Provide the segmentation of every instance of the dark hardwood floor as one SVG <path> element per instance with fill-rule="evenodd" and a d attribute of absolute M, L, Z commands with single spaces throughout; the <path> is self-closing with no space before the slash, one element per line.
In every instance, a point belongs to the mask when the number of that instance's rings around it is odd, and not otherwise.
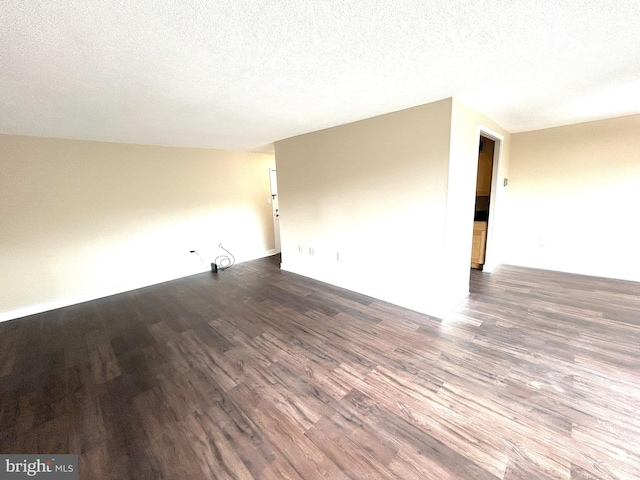
<path fill-rule="evenodd" d="M 79 453 L 81 479 L 385 479 L 556 479 L 579 480 L 640 478 L 640 284 L 503 266 L 492 274 L 472 273 L 472 295 L 443 322 L 376 300 L 279 270 L 276 257 L 240 264 L 217 275 L 203 274 L 79 305 L 0 324 L 0 452 L 5 453 Z"/>

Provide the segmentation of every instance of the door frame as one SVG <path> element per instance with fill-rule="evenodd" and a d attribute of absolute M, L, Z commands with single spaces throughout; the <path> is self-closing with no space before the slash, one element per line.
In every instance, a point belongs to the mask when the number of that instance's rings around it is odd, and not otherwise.
<path fill-rule="evenodd" d="M 275 167 L 269 167 L 269 176 L 271 199 L 273 227 L 274 229 L 274 240 L 276 253 L 281 253 L 281 241 L 279 219 L 279 201 L 277 183 L 277 172 Z"/>
<path fill-rule="evenodd" d="M 477 137 L 478 143 L 476 151 L 479 151 L 480 141 L 481 136 L 491 139 L 495 142 L 494 149 L 492 169 L 490 202 L 487 235 L 485 251 L 485 262 L 483 266 L 483 272 L 492 272 L 500 264 L 499 257 L 499 252 L 495 240 L 497 231 L 496 226 L 496 210 L 499 204 L 502 200 L 502 196 L 500 191 L 502 186 L 500 180 L 502 176 L 502 165 L 504 142 L 504 136 L 486 126 L 479 124 L 477 128 Z"/>

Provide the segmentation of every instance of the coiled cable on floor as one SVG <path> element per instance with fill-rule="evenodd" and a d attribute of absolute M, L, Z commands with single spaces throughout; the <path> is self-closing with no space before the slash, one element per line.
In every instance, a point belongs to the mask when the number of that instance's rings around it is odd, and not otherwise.
<path fill-rule="evenodd" d="M 228 255 L 223 254 L 216 257 L 214 261 L 215 265 L 217 266 L 218 270 L 223 270 L 228 268 L 232 266 L 235 262 L 235 257 L 226 249 L 225 249 L 220 242 L 219 247 L 220 249 L 225 251 Z"/>

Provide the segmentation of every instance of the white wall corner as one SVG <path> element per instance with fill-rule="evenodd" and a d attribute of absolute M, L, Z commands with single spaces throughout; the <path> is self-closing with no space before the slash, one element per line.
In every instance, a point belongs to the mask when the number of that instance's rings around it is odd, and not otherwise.
<path fill-rule="evenodd" d="M 431 315 L 442 320 L 445 320 L 447 316 L 455 310 L 469 295 L 469 291 L 467 290 L 465 291 L 461 291 L 454 294 L 449 294 L 443 297 L 437 308 L 433 313 L 428 313 Z"/>

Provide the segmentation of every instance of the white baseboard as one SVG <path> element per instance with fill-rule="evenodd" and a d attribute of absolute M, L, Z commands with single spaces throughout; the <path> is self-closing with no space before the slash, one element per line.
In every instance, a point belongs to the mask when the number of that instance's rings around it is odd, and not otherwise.
<path fill-rule="evenodd" d="M 69 306 L 78 304 L 150 286 L 210 271 L 205 266 L 179 275 L 170 275 L 170 276 L 115 286 L 111 288 L 91 292 L 76 296 L 64 298 L 0 313 L 0 323 Z M 277 253 L 276 249 L 272 249 L 251 257 L 239 260 L 235 263 L 240 263 L 270 256 Z"/>
<path fill-rule="evenodd" d="M 272 250 L 265 251 L 264 254 L 259 256 L 260 257 L 255 257 L 255 259 L 262 258 L 263 258 L 274 255 L 280 253 L 280 250 L 274 249 L 270 249 Z"/>
<path fill-rule="evenodd" d="M 358 289 L 357 285 L 343 283 L 339 281 L 326 270 L 319 269 L 312 266 L 293 262 L 281 263 L 281 269 L 293 273 L 349 290 L 417 312 L 431 316 L 440 319 L 445 319 L 469 294 L 469 290 L 461 290 L 454 293 L 446 293 L 436 300 L 426 303 L 423 298 L 410 298 L 400 299 L 373 293 L 373 292 L 362 289 Z"/>
<path fill-rule="evenodd" d="M 485 273 L 491 273 L 496 270 L 499 266 L 501 264 L 497 263 L 484 263 L 482 271 Z"/>
<path fill-rule="evenodd" d="M 441 305 L 440 314 L 436 316 L 446 322 L 447 317 L 469 296 L 470 292 L 468 291 L 462 292 L 456 296 L 451 296 L 448 303 Z"/>

